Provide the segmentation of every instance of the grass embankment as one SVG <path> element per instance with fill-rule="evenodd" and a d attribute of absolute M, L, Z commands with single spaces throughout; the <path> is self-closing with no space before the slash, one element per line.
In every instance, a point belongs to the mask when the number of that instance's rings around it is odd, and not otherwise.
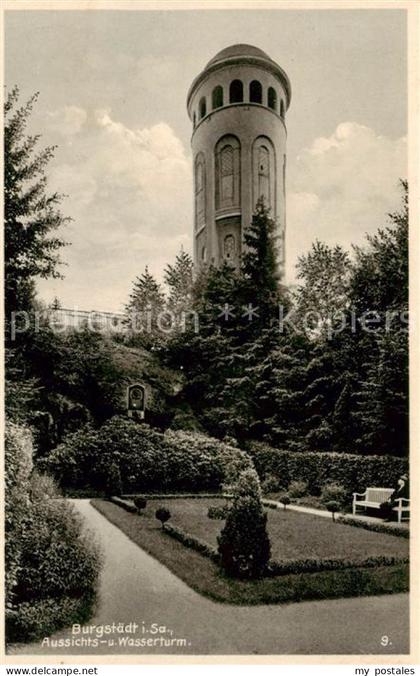
<path fill-rule="evenodd" d="M 408 590 L 408 566 L 404 564 L 374 568 L 363 568 L 269 577 L 250 581 L 232 579 L 225 576 L 217 564 L 165 534 L 154 516 L 155 508 L 162 505 L 164 501 L 150 501 L 146 510 L 141 516 L 129 513 L 117 506 L 104 500 L 94 499 L 91 504 L 112 523 L 122 530 L 130 539 L 159 561 L 196 591 L 217 601 L 235 604 L 248 605 L 291 602 L 306 600 L 403 592 Z M 175 507 L 175 501 L 171 500 L 169 507 L 174 516 L 171 520 L 175 525 L 179 524 L 180 513 Z M 331 523 L 331 527 L 353 534 L 353 528 Z M 208 520 L 212 525 L 217 524 L 217 531 L 221 528 L 223 522 Z M 323 519 L 317 517 L 317 527 Z M 214 500 L 210 500 L 207 505 L 214 504 Z M 396 538 L 398 547 L 402 542 Z M 380 534 L 367 533 L 376 537 Z M 355 534 L 361 531 L 354 529 Z"/>

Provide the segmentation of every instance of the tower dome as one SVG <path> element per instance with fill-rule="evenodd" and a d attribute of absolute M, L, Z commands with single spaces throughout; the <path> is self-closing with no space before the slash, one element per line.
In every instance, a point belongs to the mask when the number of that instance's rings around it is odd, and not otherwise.
<path fill-rule="evenodd" d="M 188 113 L 193 124 L 192 145 L 194 169 L 194 258 L 198 267 L 208 264 L 220 265 L 226 262 L 238 270 L 244 247 L 244 231 L 251 222 L 257 201 L 262 197 L 276 222 L 275 245 L 279 278 L 284 273 L 285 218 L 286 112 L 290 104 L 291 92 L 290 81 L 281 67 L 259 48 L 248 44 L 235 44 L 218 52 L 195 78 L 189 90 L 187 100 Z"/>
<path fill-rule="evenodd" d="M 207 64 L 206 69 L 213 64 L 234 57 L 252 56 L 266 59 L 271 61 L 270 57 L 262 50 L 252 45 L 240 43 L 230 46 L 218 52 Z"/>

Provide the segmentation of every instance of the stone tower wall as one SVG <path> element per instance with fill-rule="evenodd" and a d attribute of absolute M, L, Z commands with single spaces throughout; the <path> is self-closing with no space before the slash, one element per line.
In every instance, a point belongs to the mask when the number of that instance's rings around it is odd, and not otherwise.
<path fill-rule="evenodd" d="M 194 256 L 196 264 L 211 263 L 219 265 L 228 257 L 231 264 L 238 266 L 240 254 L 243 250 L 243 231 L 250 224 L 259 194 L 260 181 L 258 159 L 262 153 L 268 154 L 269 177 L 265 183 L 271 214 L 277 221 L 276 242 L 279 276 L 283 275 L 284 264 L 285 208 L 286 127 L 284 117 L 288 104 L 288 94 L 281 79 L 263 65 L 244 63 L 222 65 L 202 74 L 199 81 L 190 93 L 188 111 L 194 126 L 192 137 L 195 212 L 194 233 Z M 225 136 L 233 146 L 236 159 L 240 168 L 240 184 L 235 186 L 239 196 L 234 206 L 223 207 L 218 199 L 216 181 L 219 174 L 217 152 Z M 229 90 L 232 80 L 240 80 L 243 84 L 243 103 L 229 103 Z M 262 87 L 262 104 L 250 102 L 250 85 L 251 81 L 258 81 Z M 212 94 L 216 86 L 223 87 L 223 106 L 212 110 Z M 268 94 L 269 88 L 273 88 L 277 96 L 276 111 L 269 107 Z M 197 181 L 205 187 L 197 198 Z M 206 113 L 200 110 L 204 97 L 206 102 Z M 232 242 L 236 243 L 235 250 L 231 251 Z"/>

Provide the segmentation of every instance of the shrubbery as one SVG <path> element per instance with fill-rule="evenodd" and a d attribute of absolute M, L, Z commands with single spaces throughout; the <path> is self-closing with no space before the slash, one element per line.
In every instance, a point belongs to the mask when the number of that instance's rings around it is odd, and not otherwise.
<path fill-rule="evenodd" d="M 408 471 L 408 461 L 404 458 L 399 458 L 392 456 L 365 456 L 342 453 L 300 452 L 282 451 L 271 447 L 263 443 L 252 443 L 248 451 L 261 478 L 271 474 L 278 478 L 281 488 L 286 489 L 292 481 L 306 481 L 308 485 L 308 493 L 315 495 L 319 495 L 324 485 L 329 482 L 333 482 L 343 485 L 349 497 L 352 492 L 360 492 L 365 490 L 367 486 L 386 486 L 393 487 L 400 476 Z"/>
<path fill-rule="evenodd" d="M 156 490 L 188 491 L 218 490 L 221 485 L 235 480 L 241 470 L 252 465 L 250 458 L 241 450 L 199 433 L 179 431 L 170 431 L 164 434 L 124 417 L 115 416 L 97 430 L 89 425 L 70 435 L 46 458 L 40 462 L 40 467 L 54 476 L 62 487 L 72 489 L 89 487 L 96 491 L 105 491 L 109 494 L 144 492 Z"/>
<path fill-rule="evenodd" d="M 264 479 L 261 484 L 262 493 L 265 495 L 276 492 L 280 489 L 280 483 L 278 478 L 272 475 L 267 475 Z"/>
<path fill-rule="evenodd" d="M 291 498 L 298 498 L 302 497 L 306 495 L 308 491 L 308 485 L 306 481 L 301 481 L 293 480 L 288 487 L 288 493 Z"/>
<path fill-rule="evenodd" d="M 27 641 L 35 641 L 45 636 L 50 635 L 59 628 L 76 623 L 82 624 L 88 620 L 91 614 L 91 599 L 79 598 L 72 598 L 65 596 L 61 598 L 50 598 L 37 601 L 25 602 L 19 605 L 17 609 L 11 610 L 7 613 L 7 637 L 10 642 Z"/>
<path fill-rule="evenodd" d="M 349 497 L 348 492 L 342 485 L 335 483 L 328 483 L 323 486 L 321 493 L 321 501 L 326 507 L 328 502 L 337 502 L 340 508 L 343 508 Z"/>
<path fill-rule="evenodd" d="M 267 516 L 264 511 L 261 499 L 261 491 L 257 474 L 252 468 L 241 473 L 234 494 L 233 503 L 228 512 L 225 525 L 218 538 L 218 549 L 222 566 L 228 575 L 241 578 L 254 578 L 261 577 L 265 572 L 270 556 L 270 543 L 266 529 Z"/>
<path fill-rule="evenodd" d="M 21 559 L 22 573 L 18 576 L 16 594 L 20 602 L 65 596 L 73 598 L 89 595 L 95 587 L 99 564 L 99 557 L 97 549 L 93 543 L 91 534 L 85 534 L 82 518 L 71 505 L 62 500 L 47 500 L 33 504 L 25 521 L 25 528 L 21 541 L 22 554 Z"/>
<path fill-rule="evenodd" d="M 15 599 L 15 589 L 19 572 L 21 568 L 21 548 L 20 544 L 24 529 L 24 522 L 29 508 L 29 485 L 32 466 L 32 440 L 30 431 L 26 428 L 13 423 L 6 423 L 5 434 L 5 534 L 6 538 L 5 553 L 5 564 L 6 608 L 12 607 Z"/>

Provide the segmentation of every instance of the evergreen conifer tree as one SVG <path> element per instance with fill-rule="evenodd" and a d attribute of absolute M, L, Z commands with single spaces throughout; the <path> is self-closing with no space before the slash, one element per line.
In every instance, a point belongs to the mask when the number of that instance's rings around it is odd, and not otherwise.
<path fill-rule="evenodd" d="M 183 314 L 186 315 L 192 308 L 193 272 L 193 262 L 191 257 L 182 247 L 180 251 L 177 255 L 173 265 L 168 264 L 165 270 L 165 282 L 169 289 L 169 294 L 167 300 L 167 307 L 175 316 L 176 326 L 180 326 L 186 318 Z"/>
<path fill-rule="evenodd" d="M 262 504 L 262 496 L 258 476 L 255 470 L 249 469 L 241 472 L 234 493 L 233 504 L 229 510 L 224 527 L 218 539 L 218 549 L 221 559 L 222 566 L 228 575 L 241 578 L 257 578 L 262 576 L 266 570 L 270 557 L 270 543 L 266 527 L 267 517 Z"/>
<path fill-rule="evenodd" d="M 164 309 L 165 298 L 161 287 L 150 272 L 149 272 L 147 265 L 143 274 L 134 281 L 133 288 L 126 306 L 126 321 L 128 326 L 129 334 L 136 337 L 144 346 L 151 347 L 159 342 L 165 334 L 161 327 L 161 318 L 160 316 Z"/>
<path fill-rule="evenodd" d="M 60 262 L 59 251 L 67 243 L 59 236 L 53 234 L 71 219 L 64 217 L 58 208 L 63 196 L 55 192 L 48 194 L 47 187 L 46 166 L 53 157 L 55 147 L 50 146 L 36 152 L 36 147 L 40 137 L 27 135 L 26 128 L 34 105 L 39 95 L 32 96 L 26 104 L 18 108 L 19 91 L 16 86 L 6 98 L 4 109 L 5 113 L 4 148 L 5 252 L 5 314 L 7 323 L 12 311 L 28 310 L 32 308 L 35 294 L 35 282 L 36 278 L 61 277 L 57 269 Z"/>

